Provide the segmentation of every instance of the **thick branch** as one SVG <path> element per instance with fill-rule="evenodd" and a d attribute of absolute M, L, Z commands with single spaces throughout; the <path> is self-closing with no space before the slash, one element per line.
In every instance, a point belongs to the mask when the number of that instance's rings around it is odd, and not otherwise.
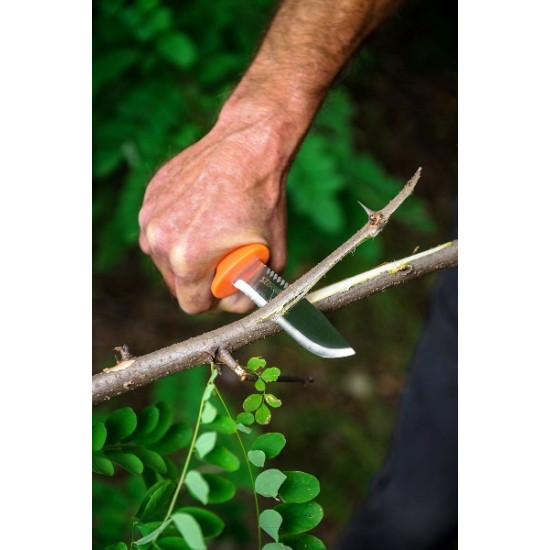
<path fill-rule="evenodd" d="M 97 404 L 116 396 L 148 384 L 163 377 L 207 363 L 217 358 L 220 350 L 235 350 L 280 331 L 280 327 L 273 321 L 260 322 L 263 315 L 263 308 L 235 322 L 215 330 L 140 357 L 133 358 L 93 376 L 93 404 Z M 347 305 L 355 301 L 438 270 L 456 266 L 458 262 L 458 241 L 453 241 L 416 255 L 384 265 L 313 293 L 310 297 L 321 311 L 327 312 Z"/>

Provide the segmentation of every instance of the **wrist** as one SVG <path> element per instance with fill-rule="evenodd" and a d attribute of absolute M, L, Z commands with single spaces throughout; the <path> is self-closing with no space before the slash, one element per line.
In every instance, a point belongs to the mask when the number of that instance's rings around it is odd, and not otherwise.
<path fill-rule="evenodd" d="M 311 93 L 275 78 L 264 78 L 256 71 L 249 70 L 222 108 L 215 127 L 223 131 L 238 131 L 244 128 L 253 128 L 253 133 L 257 133 L 259 141 L 266 141 L 277 151 L 283 162 L 291 162 L 305 135 L 322 100 L 322 95 Z"/>

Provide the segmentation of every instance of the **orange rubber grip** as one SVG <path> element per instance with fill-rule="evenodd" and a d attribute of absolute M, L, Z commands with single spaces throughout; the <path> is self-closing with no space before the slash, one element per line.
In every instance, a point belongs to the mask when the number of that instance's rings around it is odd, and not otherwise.
<path fill-rule="evenodd" d="M 232 284 L 236 277 L 253 262 L 258 259 L 264 263 L 268 262 L 270 255 L 270 250 L 263 244 L 256 243 L 247 245 L 234 250 L 222 258 L 217 266 L 215 275 L 211 285 L 212 294 L 217 298 L 224 298 L 238 291 Z"/>

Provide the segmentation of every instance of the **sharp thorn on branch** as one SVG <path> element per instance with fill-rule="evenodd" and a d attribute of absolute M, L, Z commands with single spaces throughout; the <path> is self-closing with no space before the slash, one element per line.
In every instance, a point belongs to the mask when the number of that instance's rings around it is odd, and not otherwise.
<path fill-rule="evenodd" d="M 357 201 L 367 214 L 369 218 L 372 218 L 374 216 L 375 212 L 366 206 L 360 201 Z"/>
<path fill-rule="evenodd" d="M 133 358 L 133 356 L 130 352 L 128 346 L 125 344 L 121 345 L 123 346 L 118 346 L 114 348 L 113 347 L 113 351 L 118 352 L 120 355 L 120 359 L 116 358 L 117 365 L 125 361 L 127 361 Z"/>

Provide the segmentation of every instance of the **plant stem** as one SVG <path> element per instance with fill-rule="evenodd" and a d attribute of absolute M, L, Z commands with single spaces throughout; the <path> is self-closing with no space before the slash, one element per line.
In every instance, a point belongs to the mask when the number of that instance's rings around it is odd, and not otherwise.
<path fill-rule="evenodd" d="M 191 443 L 182 472 L 171 502 L 163 522 L 166 522 L 171 515 L 182 487 L 183 487 L 185 479 L 193 452 L 195 447 L 196 440 L 198 435 L 201 423 L 202 414 L 205 402 L 205 393 L 203 392 L 196 423 Z M 212 362 L 211 367 L 212 374 L 207 384 L 212 383 L 213 378 L 215 378 L 214 374 L 215 370 L 214 364 Z M 153 541 L 155 544 L 156 538 Z"/>
<path fill-rule="evenodd" d="M 255 485 L 254 478 L 250 462 L 245 448 L 241 437 L 238 428 L 236 434 L 246 463 L 248 468 L 255 504 L 257 524 L 258 550 L 262 549 L 261 548 L 261 530 L 259 520 L 260 513 L 259 510 L 259 504 L 257 494 L 255 489 Z M 215 391 L 219 399 L 229 418 L 230 418 L 235 422 L 217 386 L 215 386 Z"/>

